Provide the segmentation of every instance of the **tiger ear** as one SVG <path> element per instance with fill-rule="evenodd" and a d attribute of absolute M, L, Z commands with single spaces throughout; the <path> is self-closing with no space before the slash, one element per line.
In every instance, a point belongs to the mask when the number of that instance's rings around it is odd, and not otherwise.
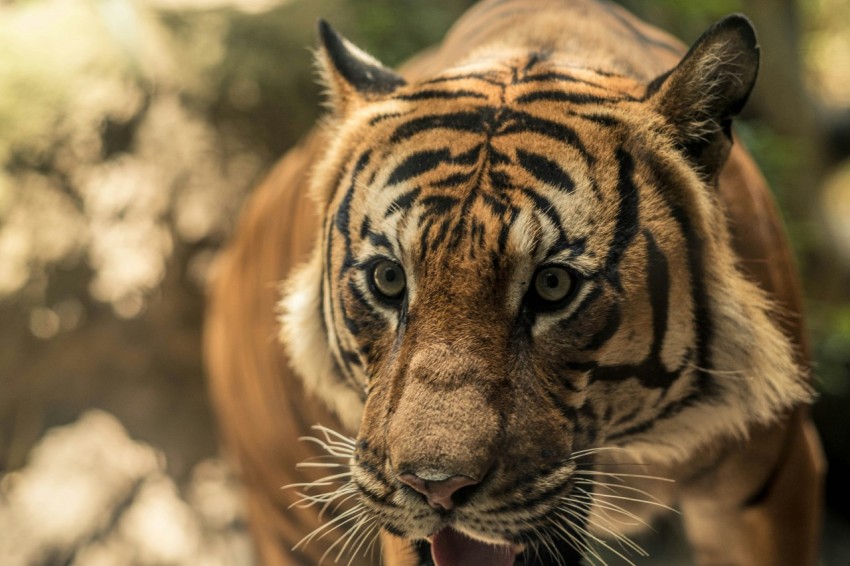
<path fill-rule="evenodd" d="M 331 107 L 337 115 L 344 115 L 368 101 L 391 93 L 406 83 L 402 77 L 356 46 L 342 36 L 324 20 L 320 19 L 318 23 L 318 30 L 321 46 L 316 58 L 323 80 L 328 85 Z"/>
<path fill-rule="evenodd" d="M 656 108 L 673 126 L 677 143 L 708 180 L 714 179 L 728 156 L 731 145 L 731 121 L 743 108 L 754 85 L 758 72 L 760 52 L 754 29 L 749 19 L 736 13 L 720 20 L 705 31 L 675 68 L 657 78 L 648 87 L 649 98 Z"/>

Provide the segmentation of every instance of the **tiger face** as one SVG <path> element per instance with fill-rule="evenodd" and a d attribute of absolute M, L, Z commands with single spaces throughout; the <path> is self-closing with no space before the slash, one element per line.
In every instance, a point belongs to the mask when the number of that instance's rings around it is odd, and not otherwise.
<path fill-rule="evenodd" d="M 714 185 L 731 145 L 730 120 L 743 106 L 757 74 L 758 50 L 750 23 L 742 17 L 730 17 L 709 29 L 674 70 L 647 84 L 611 69 L 584 68 L 555 50 L 481 55 L 412 85 L 321 24 L 321 62 L 331 93 L 330 146 L 314 174 L 311 188 L 325 220 L 312 261 L 289 281 L 283 305 L 284 338 L 294 365 L 310 388 L 332 406 L 356 436 L 351 481 L 367 513 L 386 531 L 407 539 L 430 539 L 437 564 L 473 563 L 512 564 L 520 551 L 561 556 L 580 551 L 592 505 L 595 455 L 607 449 L 628 449 L 632 460 L 682 461 L 711 439 L 743 433 L 753 422 L 766 422 L 808 396 L 788 342 L 769 319 L 769 302 L 737 271 Z"/>

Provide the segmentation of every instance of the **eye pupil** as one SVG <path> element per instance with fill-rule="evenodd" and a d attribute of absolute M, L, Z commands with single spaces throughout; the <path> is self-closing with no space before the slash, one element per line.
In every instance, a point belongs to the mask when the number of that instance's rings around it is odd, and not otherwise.
<path fill-rule="evenodd" d="M 534 280 L 534 296 L 545 305 L 546 304 L 558 303 L 566 299 L 572 292 L 574 285 L 572 274 L 565 268 L 553 266 L 541 268 L 537 273 Z"/>
<path fill-rule="evenodd" d="M 379 298 L 390 299 L 396 299 L 402 295 L 406 287 L 405 275 L 400 265 L 390 260 L 383 259 L 377 262 L 372 269 L 371 277 L 374 291 Z"/>

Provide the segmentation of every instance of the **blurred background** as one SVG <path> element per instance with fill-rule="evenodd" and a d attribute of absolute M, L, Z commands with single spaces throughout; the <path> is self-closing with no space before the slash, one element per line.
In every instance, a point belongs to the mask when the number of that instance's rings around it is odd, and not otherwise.
<path fill-rule="evenodd" d="M 245 197 L 274 161 L 308 129 L 321 110 L 310 59 L 316 18 L 320 15 L 390 66 L 439 39 L 472 0 L 7 0 L 0 2 L 0 518 L 1 564 L 251 564 L 254 560 L 239 499 L 239 487 L 220 458 L 199 356 L 205 279 L 217 251 L 227 239 Z M 755 21 L 764 57 L 759 84 L 738 129 L 768 177 L 782 208 L 805 285 L 819 396 L 814 413 L 829 461 L 825 565 L 847 564 L 850 559 L 850 498 L 840 484 L 850 473 L 850 0 L 621 0 L 631 11 L 691 43 L 709 23 L 730 12 L 743 11 Z"/>

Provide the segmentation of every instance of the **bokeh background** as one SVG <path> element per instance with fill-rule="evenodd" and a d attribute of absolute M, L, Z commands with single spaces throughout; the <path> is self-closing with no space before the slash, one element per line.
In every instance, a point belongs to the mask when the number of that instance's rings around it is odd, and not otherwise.
<path fill-rule="evenodd" d="M 237 482 L 220 457 L 203 378 L 200 349 L 205 282 L 251 188 L 278 157 L 308 129 L 320 112 L 320 92 L 314 81 L 311 58 L 316 17 L 322 16 L 388 65 L 396 65 L 441 36 L 472 0 L 3 0 L 0 9 L 0 564 L 252 564 Z M 629 9 L 690 43 L 717 18 L 737 10 L 750 15 L 759 30 L 763 56 L 761 80 L 737 129 L 768 176 L 785 217 L 805 286 L 819 396 L 814 412 L 829 460 L 825 565 L 850 562 L 850 499 L 842 485 L 850 475 L 850 0 L 621 0 Z"/>

